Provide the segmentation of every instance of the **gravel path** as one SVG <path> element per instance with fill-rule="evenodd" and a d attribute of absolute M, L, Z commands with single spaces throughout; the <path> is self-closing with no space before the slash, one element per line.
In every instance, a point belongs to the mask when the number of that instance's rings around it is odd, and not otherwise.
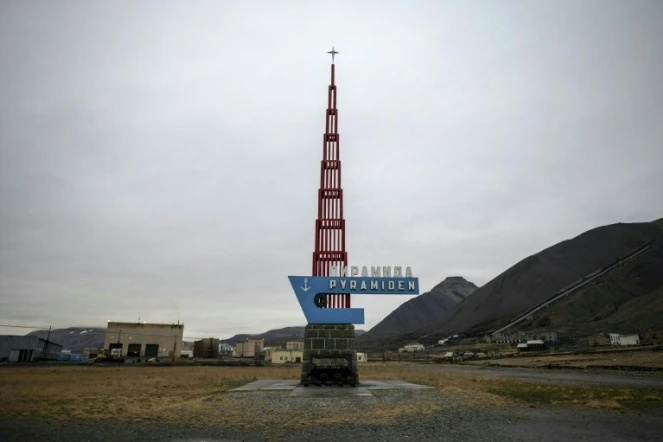
<path fill-rule="evenodd" d="M 639 373 L 627 372 L 623 373 L 597 372 L 574 370 L 561 370 L 497 367 L 460 365 L 438 365 L 437 367 L 431 366 L 435 369 L 473 375 L 504 378 L 527 381 L 591 385 L 616 385 L 626 387 L 653 388 L 663 389 L 663 377 L 658 373 Z"/>
<path fill-rule="evenodd" d="M 650 410 L 646 413 L 580 410 L 556 408 L 505 407 L 461 404 L 457 395 L 438 391 L 383 390 L 374 392 L 374 397 L 345 398 L 341 397 L 316 398 L 306 397 L 287 397 L 285 392 L 224 393 L 204 400 L 200 408 L 177 411 L 177 421 L 167 416 L 157 421 L 126 422 L 113 420 L 95 421 L 74 419 L 48 420 L 44 418 L 0 416 L 0 441 L 42 440 L 47 441 L 179 441 L 183 442 L 222 441 L 420 441 L 541 441 L 545 442 L 585 440 L 606 441 L 634 441 L 659 440 L 663 431 L 663 410 Z"/>

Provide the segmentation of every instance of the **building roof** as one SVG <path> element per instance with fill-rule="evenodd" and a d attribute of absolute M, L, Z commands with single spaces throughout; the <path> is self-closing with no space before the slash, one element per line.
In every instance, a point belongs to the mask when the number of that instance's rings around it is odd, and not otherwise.
<path fill-rule="evenodd" d="M 135 322 L 121 322 L 109 321 L 106 326 L 111 326 L 116 327 L 120 326 L 129 327 L 160 327 L 183 328 L 185 324 L 181 323 L 176 324 L 174 323 L 170 324 L 166 323 L 157 323 Z"/>

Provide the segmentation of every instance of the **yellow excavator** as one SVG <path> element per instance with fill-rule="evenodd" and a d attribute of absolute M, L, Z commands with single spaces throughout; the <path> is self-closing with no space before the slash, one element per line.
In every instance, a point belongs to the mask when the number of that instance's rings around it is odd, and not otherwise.
<path fill-rule="evenodd" d="M 121 357 L 121 349 L 116 348 L 109 351 L 105 349 L 101 350 L 98 354 L 94 361 L 95 363 L 100 362 L 112 362 L 123 363 L 125 359 Z"/>

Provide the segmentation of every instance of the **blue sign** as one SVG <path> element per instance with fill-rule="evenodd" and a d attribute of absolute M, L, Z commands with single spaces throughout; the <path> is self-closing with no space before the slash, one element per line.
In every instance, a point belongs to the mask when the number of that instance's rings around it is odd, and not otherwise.
<path fill-rule="evenodd" d="M 419 289 L 418 278 L 351 277 L 324 277 L 302 276 L 288 276 L 308 323 L 321 324 L 364 324 L 364 310 L 359 308 L 324 308 L 326 298 L 321 294 L 355 294 L 378 295 L 419 295 Z"/>

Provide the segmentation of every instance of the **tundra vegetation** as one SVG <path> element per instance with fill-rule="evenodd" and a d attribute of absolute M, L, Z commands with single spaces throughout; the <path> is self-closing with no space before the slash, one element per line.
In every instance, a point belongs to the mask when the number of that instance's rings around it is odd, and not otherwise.
<path fill-rule="evenodd" d="M 27 415 L 57 418 L 115 419 L 141 421 L 154 420 L 176 422 L 198 418 L 213 419 L 220 423 L 232 418 L 234 424 L 245 419 L 251 423 L 274 424 L 275 414 L 251 412 L 256 403 L 250 397 L 258 392 L 232 393 L 226 391 L 254 379 L 299 379 L 301 367 L 295 365 L 279 367 L 145 366 L 126 367 L 68 366 L 46 367 L 5 367 L 0 370 L 0 413 L 4 415 Z M 369 363 L 361 365 L 361 379 L 401 380 L 433 386 L 434 390 L 425 393 L 416 401 L 417 392 L 403 393 L 412 396 L 408 401 L 396 402 L 389 408 L 367 401 L 350 413 L 334 415 L 335 420 L 363 419 L 374 422 L 388 421 L 408 413 L 433 413 L 441 408 L 457 406 L 496 407 L 515 407 L 536 404 L 630 410 L 663 406 L 663 390 L 599 386 L 555 385 L 490 378 L 447 371 L 437 364 Z"/>

